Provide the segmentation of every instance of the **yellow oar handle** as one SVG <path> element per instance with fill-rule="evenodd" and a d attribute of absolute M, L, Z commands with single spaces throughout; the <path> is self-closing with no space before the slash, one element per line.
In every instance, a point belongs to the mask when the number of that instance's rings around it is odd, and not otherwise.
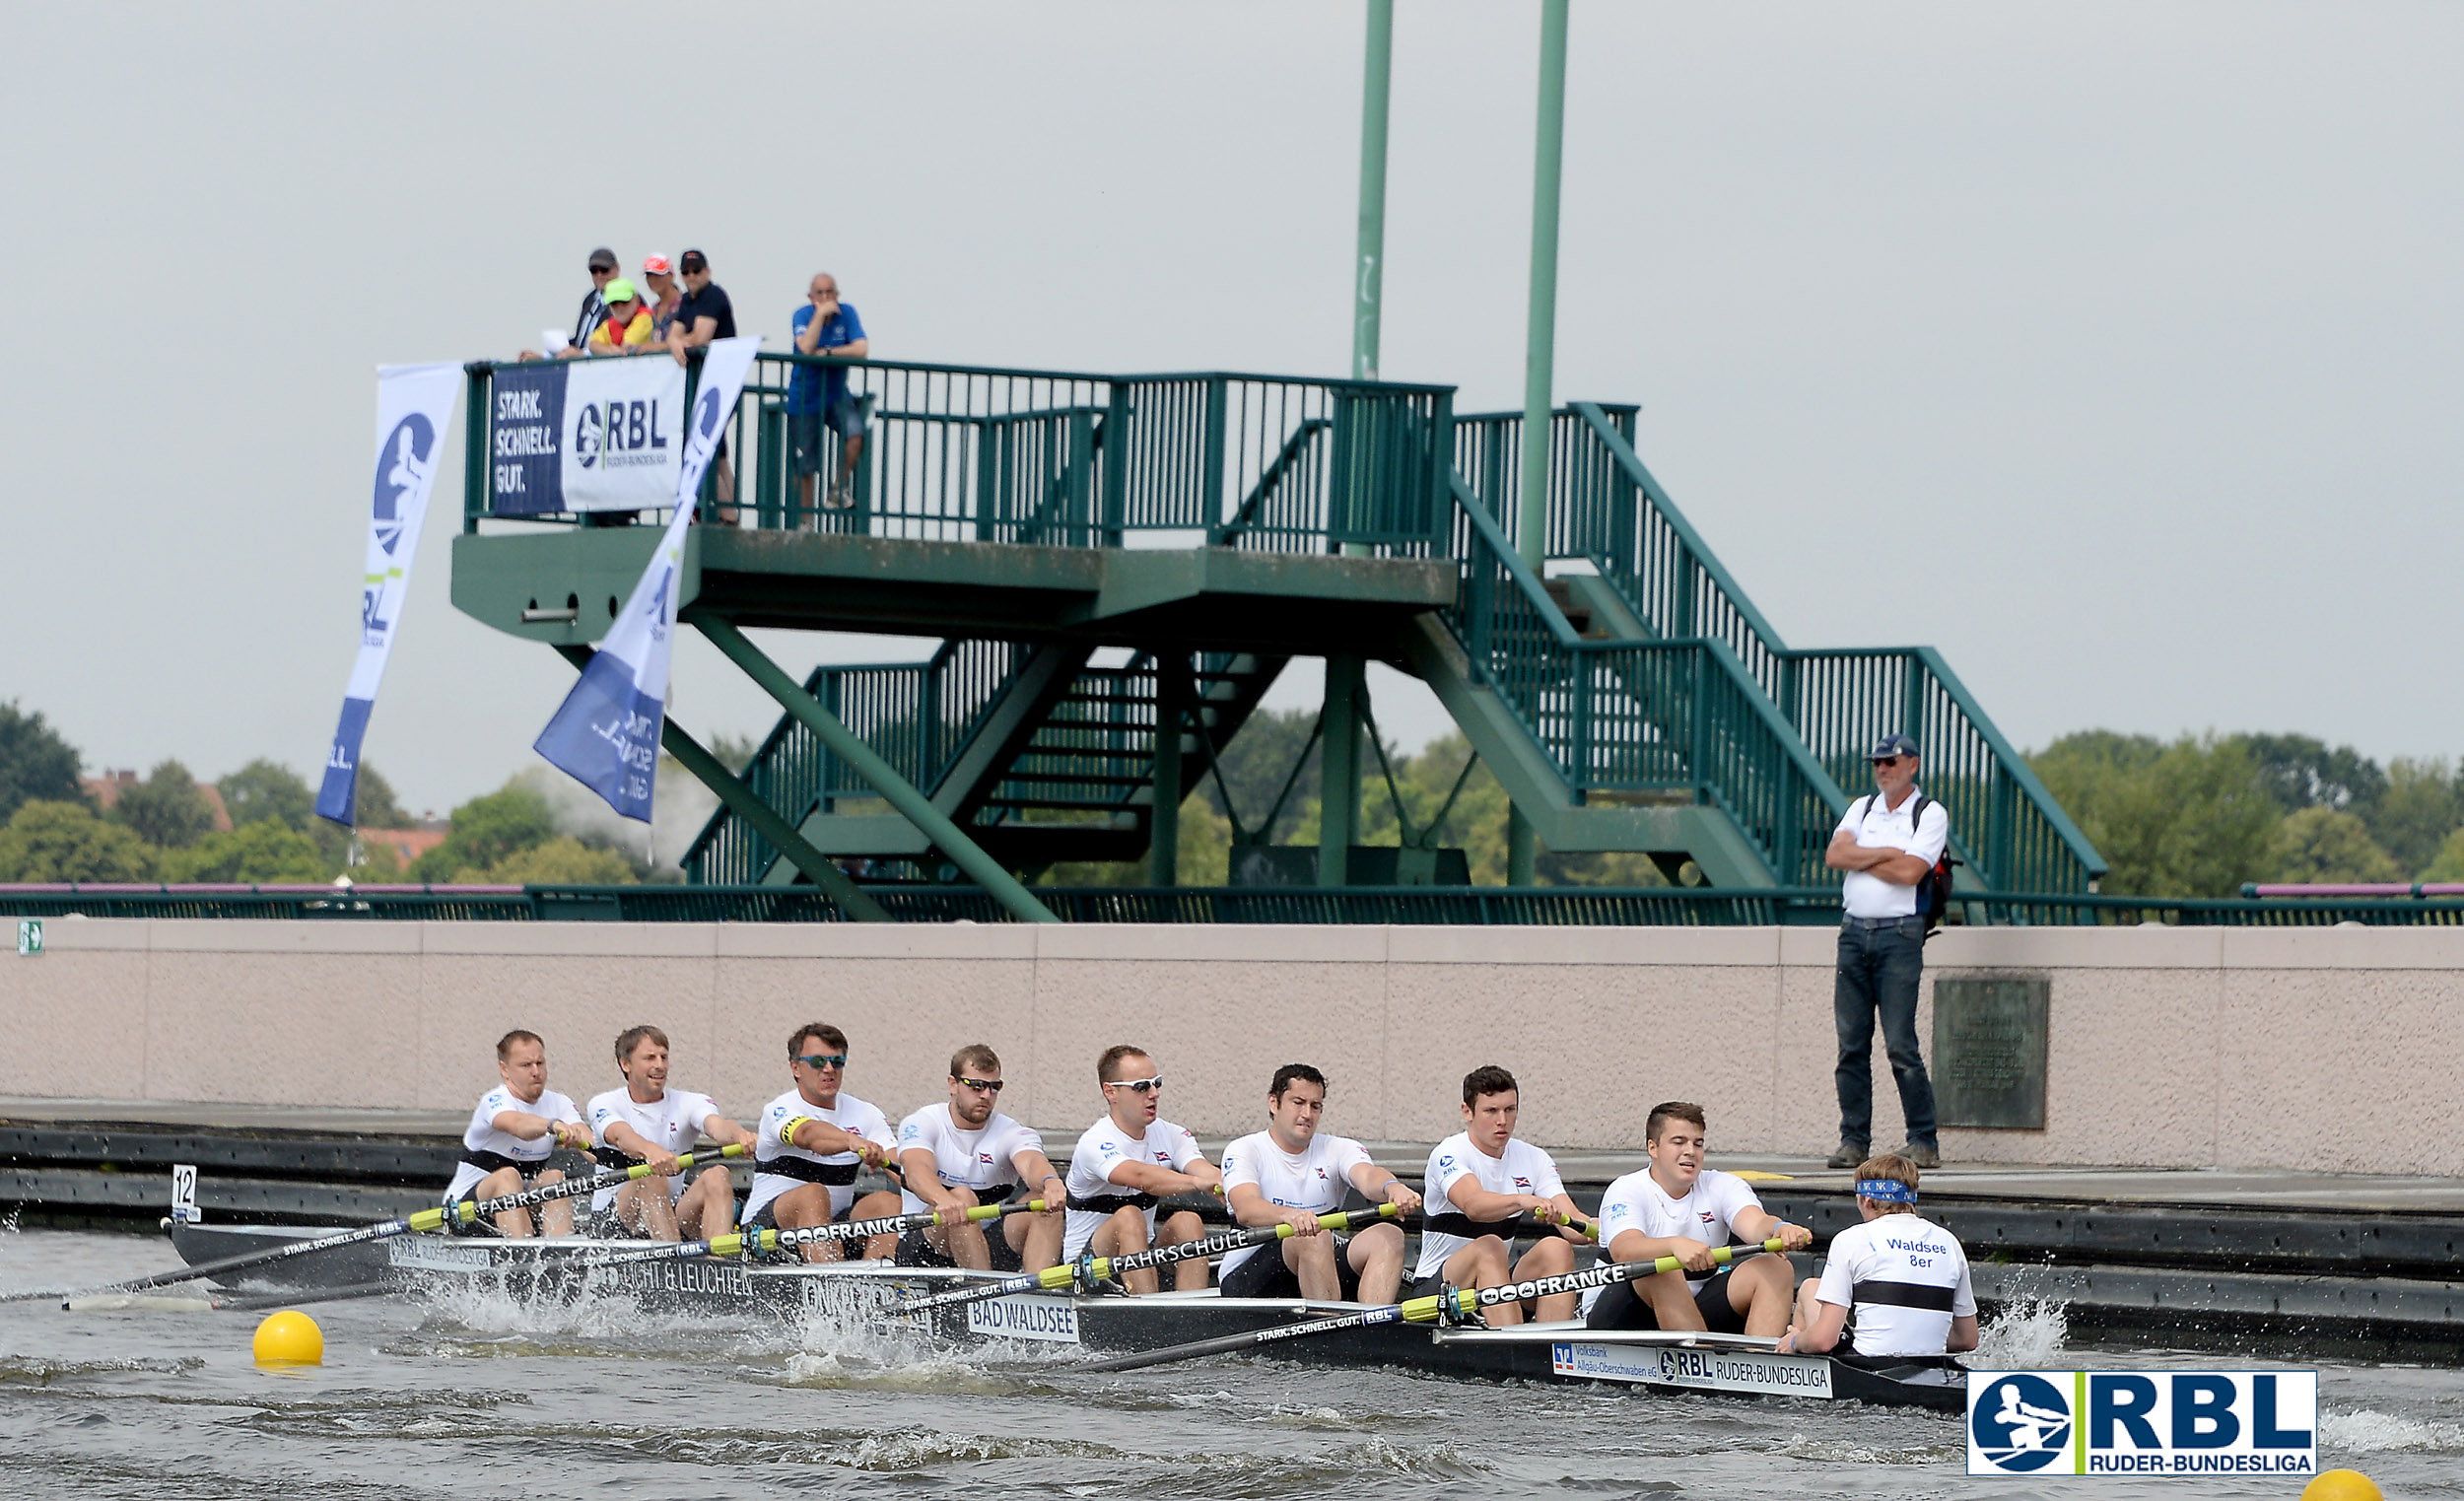
<path fill-rule="evenodd" d="M 1112 1258 L 1095 1258 L 1083 1262 L 1065 1262 L 1038 1273 L 1039 1287 L 1056 1289 L 1072 1285 L 1082 1268 L 1089 1278 L 1099 1281 L 1113 1275 Z M 1377 1218 L 1395 1218 L 1401 1213 L 1400 1207 L 1390 1201 L 1380 1205 L 1373 1211 L 1331 1211 L 1315 1217 L 1321 1226 L 1331 1230 L 1349 1228 L 1357 1215 L 1373 1213 Z M 1287 1222 L 1274 1226 L 1274 1239 L 1287 1239 L 1299 1232 Z"/>
<path fill-rule="evenodd" d="M 1455 1289 L 1403 1302 L 1403 1323 L 1431 1323 L 1450 1312 L 1456 1317 L 1469 1318 L 1476 1315 L 1482 1305 L 1481 1289 Z M 1778 1253 L 1784 1249 L 1782 1241 L 1776 1237 L 1754 1246 L 1740 1248 L 1724 1246 L 1711 1249 L 1711 1259 L 1722 1265 L 1731 1262 L 1737 1251 Z M 1634 1276 L 1672 1272 L 1683 1268 L 1683 1262 L 1677 1256 L 1665 1256 L 1650 1263 L 1649 1272 L 1635 1271 Z M 1546 1284 L 1587 1277 L 1593 1273 L 1576 1273 L 1552 1278 L 1532 1279 Z M 1557 1291 L 1582 1291 L 1581 1282 L 1574 1287 L 1553 1289 Z"/>

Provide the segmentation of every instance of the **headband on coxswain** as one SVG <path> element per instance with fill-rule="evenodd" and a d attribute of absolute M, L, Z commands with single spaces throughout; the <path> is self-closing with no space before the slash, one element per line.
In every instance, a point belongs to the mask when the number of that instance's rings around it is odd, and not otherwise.
<path fill-rule="evenodd" d="M 1916 1189 L 1893 1180 L 1873 1179 L 1858 1181 L 1856 1187 L 1859 1196 L 1884 1202 L 1913 1204 L 1919 1199 Z"/>

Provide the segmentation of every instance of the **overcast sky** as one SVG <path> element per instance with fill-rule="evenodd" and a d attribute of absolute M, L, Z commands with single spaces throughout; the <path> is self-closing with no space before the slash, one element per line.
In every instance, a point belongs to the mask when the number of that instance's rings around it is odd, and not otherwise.
<path fill-rule="evenodd" d="M 1126 372 L 1224 368 L 1339 375 L 1348 365 L 1362 19 L 1358 4 L 935 6 L 20 7 L 0 121 L 18 337 L 0 371 L 0 695 L 47 712 L 97 769 L 179 757 L 208 778 L 263 754 L 314 771 L 354 653 L 376 364 L 512 354 L 574 313 L 586 251 L 707 248 L 746 329 L 779 340 L 812 271 L 835 271 L 883 357 Z M 1689 6 L 1574 0 L 1556 392 L 1643 403 L 1642 455 L 1792 646 L 1933 643 L 2022 748 L 2071 730 L 2302 729 L 2383 756 L 2464 751 L 2452 665 L 2464 465 L 2464 8 L 2272 4 Z M 1384 369 L 1394 378 L 1457 383 L 1462 411 L 1520 405 L 1538 6 L 1403 0 L 1397 10 Z M 572 676 L 559 658 L 462 618 L 447 603 L 447 547 L 458 513 L 458 445 L 449 448 L 405 625 L 366 746 L 413 808 L 445 808 L 516 771 Z M 696 733 L 762 733 L 777 714 L 690 634 L 677 658 L 677 715 Z M 910 644 L 770 637 L 788 666 L 911 654 Z M 1444 727 L 1432 705 L 1383 679 L 1380 719 L 1408 744 Z"/>

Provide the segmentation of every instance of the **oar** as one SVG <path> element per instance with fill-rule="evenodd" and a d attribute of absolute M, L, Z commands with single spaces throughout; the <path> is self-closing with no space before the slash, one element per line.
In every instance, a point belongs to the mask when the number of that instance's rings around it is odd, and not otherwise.
<path fill-rule="evenodd" d="M 1683 1264 L 1677 1257 L 1665 1257 L 1651 1262 L 1608 1263 L 1583 1271 L 1524 1280 L 1485 1289 L 1457 1289 L 1364 1311 L 1098 1360 L 1075 1368 L 1087 1372 L 1115 1372 L 1249 1349 L 1285 1340 L 1382 1325 L 1434 1323 L 1447 1314 L 1468 1318 L 1480 1309 L 1502 1303 L 1587 1289 L 1678 1269 Z M 1716 1262 L 1727 1263 L 1733 1255 L 1731 1248 L 1721 1246 L 1710 1253 Z M 1749 1250 L 1780 1252 L 1783 1244 L 1775 1238 Z"/>
<path fill-rule="evenodd" d="M 935 1294 L 912 1298 L 895 1311 L 907 1315 L 1018 1293 L 1083 1285 L 1125 1273 L 1198 1258 L 1211 1259 L 1224 1253 L 1287 1238 L 1297 1233 L 1289 1223 L 1278 1223 L 1111 1258 L 1085 1257 L 1039 1271 Z M 1317 1223 L 1331 1230 L 1348 1230 L 1374 1219 L 1396 1217 L 1400 1210 L 1391 1202 L 1370 1209 L 1321 1214 Z"/>
<path fill-rule="evenodd" d="M 440 1231 L 450 1221 L 464 1227 L 496 1214 L 588 1194 L 653 1175 L 654 1169 L 645 1162 L 625 1169 L 611 1169 L 585 1178 L 539 1186 L 493 1199 L 434 1208 L 351 1231 L 216 1260 L 69 1295 L 64 1307 L 98 1294 L 131 1292 L 270 1264 L 303 1256 L 392 1238 L 408 1233 Z M 0 1303 L 64 1296 L 55 1290 L 0 1294 Z M 678 1157 L 672 1171 L 684 1171 L 701 1159 L 689 1153 Z M 743 1156 L 748 1148 L 729 1144 L 715 1154 L 719 1157 Z"/>
<path fill-rule="evenodd" d="M 700 1241 L 666 1244 L 640 1250 L 567 1261 L 564 1264 L 568 1269 L 582 1270 L 673 1260 L 740 1256 L 751 1252 L 797 1248 L 809 1244 L 857 1239 L 965 1222 L 997 1219 L 1016 1212 L 1042 1212 L 1046 1201 L 1036 1200 L 974 1206 L 956 1213 L 928 1211 L 857 1221 L 838 1222 L 787 1230 L 769 1229 L 754 1235 L 740 1231 Z"/>

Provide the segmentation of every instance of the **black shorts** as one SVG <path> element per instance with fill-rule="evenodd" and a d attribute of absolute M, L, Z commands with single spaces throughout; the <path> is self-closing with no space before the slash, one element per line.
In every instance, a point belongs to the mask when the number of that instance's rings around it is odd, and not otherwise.
<path fill-rule="evenodd" d="M 1637 1294 L 1631 1281 L 1619 1281 L 1607 1285 L 1585 1321 L 1591 1330 L 1656 1330 L 1661 1327 L 1651 1306 Z M 1731 1267 L 1724 1267 L 1694 1290 L 1694 1302 L 1708 1331 L 1741 1335 L 1745 1331 L 1745 1319 L 1734 1307 L 1729 1296 Z"/>
<path fill-rule="evenodd" d="M 1228 1298 L 1298 1298 L 1304 1296 L 1296 1275 L 1282 1255 L 1282 1242 L 1268 1243 L 1219 1281 L 1219 1295 Z M 1350 1263 L 1347 1253 L 1350 1237 L 1335 1236 L 1335 1244 L 1339 1297 L 1345 1301 L 1357 1301 L 1359 1275 Z"/>
<path fill-rule="evenodd" d="M 944 1252 L 934 1247 L 926 1238 L 926 1232 L 921 1228 L 903 1233 L 894 1252 L 894 1263 L 903 1266 L 948 1268 L 959 1264 Z M 1001 1221 L 987 1221 L 983 1223 L 992 1270 L 1013 1273 L 1023 1271 L 1023 1262 L 1018 1252 L 1008 1241 Z"/>

